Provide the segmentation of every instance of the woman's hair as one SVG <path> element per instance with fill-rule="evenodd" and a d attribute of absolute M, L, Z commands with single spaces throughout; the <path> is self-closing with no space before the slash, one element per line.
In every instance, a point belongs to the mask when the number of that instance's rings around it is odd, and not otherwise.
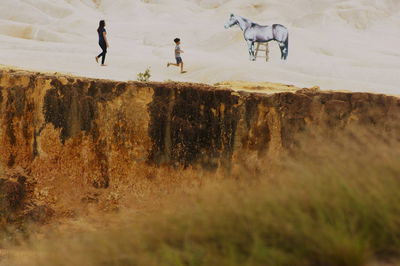
<path fill-rule="evenodd" d="M 104 29 L 105 25 L 105 21 L 104 20 L 100 20 L 98 29 L 97 30 L 99 33 Z"/>

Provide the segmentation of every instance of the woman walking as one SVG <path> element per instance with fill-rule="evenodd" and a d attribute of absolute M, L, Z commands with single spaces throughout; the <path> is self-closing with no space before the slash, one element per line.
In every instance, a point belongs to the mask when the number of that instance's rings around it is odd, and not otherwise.
<path fill-rule="evenodd" d="M 97 64 L 98 62 L 100 57 L 102 57 L 101 66 L 107 66 L 103 63 L 105 63 L 105 59 L 107 51 L 107 49 L 109 46 L 106 35 L 105 22 L 106 21 L 102 20 L 99 22 L 99 26 L 97 30 L 99 38 L 99 44 L 102 50 L 102 53 L 95 57 Z"/>

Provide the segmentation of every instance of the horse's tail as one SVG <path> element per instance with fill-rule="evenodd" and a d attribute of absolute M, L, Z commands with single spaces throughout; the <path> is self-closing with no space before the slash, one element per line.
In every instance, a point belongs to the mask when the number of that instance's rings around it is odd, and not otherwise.
<path fill-rule="evenodd" d="M 288 55 L 289 47 L 289 33 L 287 33 L 287 36 L 285 42 L 284 41 L 285 47 L 285 54 L 284 59 L 286 60 Z"/>

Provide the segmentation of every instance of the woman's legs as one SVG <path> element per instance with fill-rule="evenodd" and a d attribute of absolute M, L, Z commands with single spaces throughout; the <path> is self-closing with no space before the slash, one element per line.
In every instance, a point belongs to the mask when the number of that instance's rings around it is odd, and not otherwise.
<path fill-rule="evenodd" d="M 107 48 L 106 44 L 103 44 L 101 43 L 99 44 L 102 50 L 103 50 L 102 53 L 101 53 L 96 57 L 98 58 L 102 57 L 102 65 L 104 65 L 105 61 L 106 54 L 107 52 Z"/>
<path fill-rule="evenodd" d="M 107 51 L 107 47 L 105 45 L 101 48 L 103 49 L 102 55 L 103 53 L 102 58 L 102 65 L 104 65 Z"/>

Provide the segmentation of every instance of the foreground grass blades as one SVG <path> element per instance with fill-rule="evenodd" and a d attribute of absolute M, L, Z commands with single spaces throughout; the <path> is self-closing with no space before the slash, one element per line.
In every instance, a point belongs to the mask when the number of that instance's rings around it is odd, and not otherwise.
<path fill-rule="evenodd" d="M 211 181 L 194 192 L 182 194 L 170 200 L 159 210 L 146 213 L 121 213 L 118 221 L 105 230 L 96 230 L 68 238 L 56 238 L 46 241 L 34 241 L 30 247 L 36 254 L 34 261 L 37 265 L 269 265 L 330 265 L 334 266 L 381 265 L 396 265 L 392 264 L 378 264 L 398 260 L 400 252 L 400 144 L 392 138 L 386 139 L 359 136 L 356 141 L 348 136 L 329 140 L 318 138 L 303 141 L 298 150 L 289 158 L 281 160 L 277 171 L 267 171 L 248 182 L 246 175 L 235 181 L 229 180 Z"/>

